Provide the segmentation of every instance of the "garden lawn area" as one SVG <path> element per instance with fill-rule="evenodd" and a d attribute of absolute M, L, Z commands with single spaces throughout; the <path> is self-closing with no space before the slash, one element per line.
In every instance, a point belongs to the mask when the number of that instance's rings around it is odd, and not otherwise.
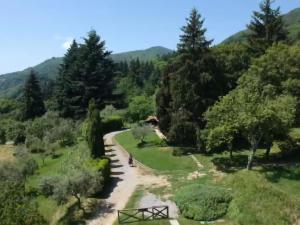
<path fill-rule="evenodd" d="M 158 171 L 164 172 L 169 171 L 176 171 L 181 170 L 189 172 L 195 171 L 197 168 L 195 163 L 190 156 L 185 156 L 177 157 L 172 155 L 172 148 L 168 147 L 164 147 L 163 143 L 157 136 L 154 132 L 147 136 L 145 140 L 146 142 L 143 147 L 138 147 L 138 142 L 133 136 L 130 131 L 126 131 L 116 136 L 117 142 L 124 147 L 127 151 L 133 155 L 133 157 L 147 166 Z"/>
<path fill-rule="evenodd" d="M 138 141 L 134 139 L 130 131 L 117 135 L 116 140 L 140 162 L 155 170 L 160 172 L 159 174 L 167 175 L 172 185 L 172 189 L 167 190 L 170 194 L 174 194 L 177 188 L 187 184 L 196 183 L 215 185 L 227 188 L 233 195 L 233 199 L 228 209 L 227 215 L 222 220 L 211 224 L 222 225 L 231 225 L 235 224 L 250 225 L 256 224 L 263 225 L 275 224 L 280 225 L 297 224 L 300 219 L 300 168 L 292 165 L 299 157 L 295 156 L 290 159 L 288 158 L 282 160 L 286 163 L 291 159 L 292 164 L 287 167 L 265 167 L 259 165 L 264 161 L 264 156 L 265 150 L 260 148 L 257 152 L 257 166 L 251 171 L 245 170 L 249 150 L 234 152 L 234 160 L 230 160 L 228 152 L 210 155 L 194 154 L 197 159 L 205 167 L 199 170 L 207 175 L 195 180 L 187 181 L 186 174 L 198 169 L 190 156 L 180 156 L 178 157 L 172 156 L 172 147 L 162 147 L 161 142 L 154 132 L 147 139 L 147 144 L 143 147 L 138 147 Z M 128 204 L 128 208 L 135 207 L 142 195 L 144 191 L 139 189 L 133 196 Z M 199 225 L 200 221 L 193 221 L 180 217 L 178 220 L 181 225 Z M 221 167 L 219 168 L 222 175 L 219 179 L 215 179 L 213 170 L 215 170 L 221 165 L 229 166 L 230 170 L 225 170 Z M 300 129 L 296 128 L 291 131 L 291 136 L 295 137 L 300 136 Z M 276 155 L 279 151 L 278 147 L 274 144 L 271 154 Z M 158 195 L 162 193 L 162 190 L 149 190 Z M 164 221 L 148 223 L 160 225 Z M 132 223 L 138 225 L 141 223 Z"/>
<path fill-rule="evenodd" d="M 60 157 L 54 158 L 48 156 L 46 157 L 43 165 L 43 160 L 42 155 L 38 154 L 31 154 L 37 162 L 39 166 L 39 168 L 33 176 L 28 177 L 26 184 L 26 188 L 29 190 L 38 188 L 40 181 L 45 177 L 59 175 L 64 167 L 64 163 L 69 157 L 69 156 L 75 148 L 80 148 L 84 147 L 82 142 L 72 147 L 61 148 L 60 150 L 56 152 Z M 53 199 L 49 197 L 49 198 L 40 195 L 36 198 L 37 202 L 39 211 L 49 223 L 54 220 L 60 219 L 55 217 L 59 215 L 63 215 L 63 211 L 65 211 L 67 207 L 68 203 L 64 204 L 59 204 Z"/>

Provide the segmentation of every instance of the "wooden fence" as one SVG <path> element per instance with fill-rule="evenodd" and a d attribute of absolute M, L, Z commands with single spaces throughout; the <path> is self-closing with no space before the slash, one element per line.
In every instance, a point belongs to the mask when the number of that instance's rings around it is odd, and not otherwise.
<path fill-rule="evenodd" d="M 138 222 L 142 221 L 146 221 L 162 219 L 168 219 L 169 217 L 169 207 L 167 206 L 155 206 L 153 207 L 146 208 L 132 209 L 118 210 L 118 218 L 119 224 L 124 224 Z"/>

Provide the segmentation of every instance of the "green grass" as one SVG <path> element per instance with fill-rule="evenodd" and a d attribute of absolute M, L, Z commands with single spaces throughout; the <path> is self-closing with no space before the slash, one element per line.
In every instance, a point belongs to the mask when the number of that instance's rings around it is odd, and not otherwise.
<path fill-rule="evenodd" d="M 66 162 L 69 158 L 72 153 L 75 149 L 84 148 L 84 143 L 80 143 L 72 147 L 68 147 L 60 149 L 57 153 L 60 157 L 54 158 L 50 156 L 46 157 L 43 164 L 42 155 L 38 154 L 31 154 L 37 162 L 39 166 L 39 168 L 33 176 L 28 177 L 26 184 L 27 189 L 38 188 L 40 181 L 45 177 L 59 175 L 61 175 L 63 167 L 64 167 Z M 56 201 L 49 197 L 49 198 L 40 195 L 36 197 L 37 206 L 38 204 L 38 209 L 42 216 L 50 223 L 52 221 L 60 218 L 55 218 L 59 215 L 61 216 L 68 206 L 69 203 L 63 204 L 58 204 Z"/>
<path fill-rule="evenodd" d="M 274 224 L 279 225 L 297 224 L 296 220 L 299 220 L 300 210 L 300 168 L 293 166 L 283 168 L 277 167 L 272 167 L 268 168 L 260 166 L 255 167 L 253 171 L 245 171 L 249 150 L 245 150 L 234 152 L 234 160 L 230 160 L 228 152 L 210 155 L 194 154 L 204 167 L 200 171 L 207 174 L 203 177 L 195 180 L 188 181 L 186 178 L 187 174 L 197 169 L 193 160 L 188 156 L 176 157 L 172 156 L 172 148 L 160 147 L 158 139 L 154 133 L 147 138 L 148 144 L 142 148 L 137 147 L 137 142 L 132 136 L 130 132 L 125 132 L 117 135 L 116 140 L 138 160 L 149 167 L 155 169 L 160 174 L 167 175 L 173 187 L 164 191 L 160 189 L 149 190 L 157 195 L 169 193 L 172 195 L 177 188 L 188 184 L 195 183 L 221 185 L 231 190 L 234 196 L 224 220 L 214 223 L 217 225 L 231 225 L 236 224 L 247 225 L 251 225 L 255 224 L 264 225 Z M 256 156 L 256 161 L 258 165 L 263 162 L 267 162 L 264 157 L 265 149 L 258 149 Z M 180 225 L 197 225 L 201 222 L 189 220 L 181 217 L 179 219 Z M 129 208 L 138 202 L 143 192 L 139 191 L 130 200 Z M 215 179 L 213 170 L 218 167 L 223 172 L 220 179 Z M 300 129 L 296 128 L 291 131 L 291 137 L 300 137 Z M 271 155 L 275 159 L 280 149 L 275 145 L 272 150 Z M 148 224 L 160 224 L 155 221 Z M 283 159 L 284 162 L 291 159 Z M 228 167 L 225 171 L 222 167 Z"/>
<path fill-rule="evenodd" d="M 146 144 L 142 147 L 138 147 L 138 142 L 132 135 L 130 131 L 126 131 L 116 136 L 116 139 L 120 145 L 121 145 L 132 154 L 134 158 L 141 162 L 145 165 L 151 168 L 162 172 L 171 171 L 176 171 L 181 170 L 191 172 L 197 169 L 196 165 L 190 156 L 185 156 L 177 157 L 172 155 L 172 149 L 168 147 L 161 147 L 160 140 L 153 131 L 146 139 Z"/>

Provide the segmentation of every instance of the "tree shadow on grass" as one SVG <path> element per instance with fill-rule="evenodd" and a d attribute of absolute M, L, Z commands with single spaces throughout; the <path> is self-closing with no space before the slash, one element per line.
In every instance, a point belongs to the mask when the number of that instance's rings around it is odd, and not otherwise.
<path fill-rule="evenodd" d="M 287 179 L 292 180 L 300 181 L 300 168 L 298 167 L 289 166 L 285 165 L 286 166 L 282 165 L 283 166 L 263 166 L 263 169 L 261 170 L 261 174 L 262 172 L 266 178 L 267 179 L 271 182 L 275 183 L 279 182 L 280 179 L 283 178 Z"/>
<path fill-rule="evenodd" d="M 230 173 L 236 172 L 239 170 L 246 168 L 248 157 L 247 155 L 234 155 L 232 158 L 228 157 L 216 157 L 212 159 L 213 164 L 215 165 L 217 170 L 219 170 L 223 172 Z"/>

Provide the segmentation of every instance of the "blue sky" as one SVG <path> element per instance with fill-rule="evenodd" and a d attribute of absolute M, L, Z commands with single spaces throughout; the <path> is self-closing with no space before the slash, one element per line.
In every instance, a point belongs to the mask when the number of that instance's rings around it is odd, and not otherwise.
<path fill-rule="evenodd" d="M 205 19 L 205 26 L 208 30 L 207 34 L 208 38 L 212 38 L 218 43 L 237 31 L 244 29 L 246 24 L 250 21 L 252 11 L 258 9 L 259 0 L 104 0 L 0 0 L 0 74 L 20 70 L 29 66 L 33 66 L 53 56 L 62 56 L 69 42 L 74 38 L 80 41 L 91 28 L 95 29 L 107 43 L 107 48 L 115 52 L 120 52 L 141 49 L 161 45 L 175 50 L 180 32 L 180 27 L 185 24 L 185 19 L 193 7 L 197 8 Z M 275 5 L 280 5 L 283 13 L 300 6 L 300 0 L 277 0 Z"/>

